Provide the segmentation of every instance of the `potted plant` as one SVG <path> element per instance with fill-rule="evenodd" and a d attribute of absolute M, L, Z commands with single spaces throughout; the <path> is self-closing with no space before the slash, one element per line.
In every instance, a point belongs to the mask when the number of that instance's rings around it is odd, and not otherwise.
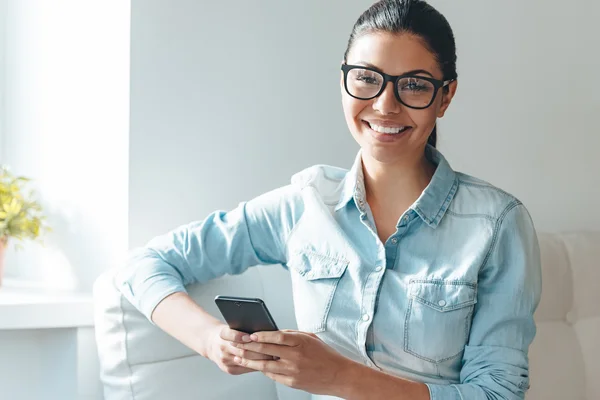
<path fill-rule="evenodd" d="M 7 166 L 0 165 L 0 286 L 2 285 L 2 281 L 4 270 L 4 263 L 6 250 L 9 242 L 14 240 L 18 242 L 26 239 L 35 240 L 39 238 L 43 232 L 49 228 L 46 225 L 41 205 L 35 199 L 35 191 L 27 187 L 31 180 L 21 176 L 15 176 Z M 18 243 L 15 247 L 19 248 Z"/>

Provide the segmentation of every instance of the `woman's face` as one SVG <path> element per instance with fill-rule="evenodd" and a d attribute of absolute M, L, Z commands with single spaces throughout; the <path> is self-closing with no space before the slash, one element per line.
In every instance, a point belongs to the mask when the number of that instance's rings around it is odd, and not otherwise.
<path fill-rule="evenodd" d="M 384 163 L 391 163 L 410 157 L 421 156 L 437 119 L 443 117 L 456 89 L 456 82 L 452 82 L 448 94 L 441 88 L 437 93 L 433 104 L 425 109 L 412 109 L 402 104 L 396 99 L 392 82 L 388 82 L 380 96 L 370 100 L 360 100 L 352 97 L 345 91 L 343 72 L 341 83 L 343 108 L 347 124 L 353 136 L 363 150 L 363 155 Z M 409 34 L 394 35 L 394 34 L 378 32 L 364 35 L 355 41 L 348 55 L 347 64 L 368 66 L 390 75 L 400 75 L 419 70 L 427 71 L 416 73 L 416 75 L 443 80 L 443 75 L 435 56 L 425 47 L 421 39 Z M 373 129 L 374 125 L 378 131 L 382 127 L 396 128 L 405 127 L 400 133 L 380 133 Z"/>

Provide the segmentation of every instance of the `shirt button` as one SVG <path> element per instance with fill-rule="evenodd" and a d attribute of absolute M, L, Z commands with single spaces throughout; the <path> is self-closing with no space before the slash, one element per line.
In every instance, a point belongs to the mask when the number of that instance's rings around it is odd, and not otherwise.
<path fill-rule="evenodd" d="M 383 269 L 383 267 L 381 266 L 377 266 L 376 268 L 376 272 L 381 272 Z"/>
<path fill-rule="evenodd" d="M 368 314 L 364 314 L 362 317 L 363 321 L 367 322 L 368 321 L 370 320 L 370 316 Z"/>
<path fill-rule="evenodd" d="M 404 222 L 407 223 L 409 219 L 409 216 L 407 215 L 403 217 Z"/>
<path fill-rule="evenodd" d="M 397 244 L 398 243 L 398 239 L 396 238 L 392 238 L 391 241 L 393 244 Z"/>
<path fill-rule="evenodd" d="M 444 300 L 440 300 L 438 303 L 438 304 L 440 307 L 444 307 L 446 305 L 446 301 Z"/>

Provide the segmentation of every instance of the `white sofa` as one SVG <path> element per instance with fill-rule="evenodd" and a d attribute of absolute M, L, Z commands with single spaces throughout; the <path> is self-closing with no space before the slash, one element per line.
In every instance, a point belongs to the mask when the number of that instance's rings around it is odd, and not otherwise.
<path fill-rule="evenodd" d="M 100 276 L 94 287 L 96 336 L 101 366 L 101 374 L 106 400 L 220 399 L 293 400 L 309 399 L 309 394 L 277 385 L 257 372 L 236 377 L 225 375 L 214 365 L 171 338 L 149 322 L 126 301 L 113 285 L 114 269 Z M 541 303 L 536 314 L 538 333 L 530 351 L 531 387 L 526 398 L 530 400 L 600 400 L 600 292 L 597 288 L 600 283 L 600 233 L 579 232 L 559 235 L 540 234 L 543 270 L 543 291 Z M 219 316 L 213 301 L 215 295 L 220 294 L 260 297 L 265 300 L 281 328 L 295 328 L 290 281 L 287 272 L 279 266 L 262 266 L 249 269 L 244 275 L 223 278 L 202 286 L 195 285 L 188 288 L 195 300 L 214 315 Z"/>

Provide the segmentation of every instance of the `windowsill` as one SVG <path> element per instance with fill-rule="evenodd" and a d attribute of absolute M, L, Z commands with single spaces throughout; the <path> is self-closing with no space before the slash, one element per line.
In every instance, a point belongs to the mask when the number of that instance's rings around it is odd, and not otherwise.
<path fill-rule="evenodd" d="M 7 279 L 0 288 L 0 330 L 35 329 L 86 327 L 93 326 L 93 308 L 92 295 L 85 293 L 73 293 L 47 290 L 18 284 Z"/>

